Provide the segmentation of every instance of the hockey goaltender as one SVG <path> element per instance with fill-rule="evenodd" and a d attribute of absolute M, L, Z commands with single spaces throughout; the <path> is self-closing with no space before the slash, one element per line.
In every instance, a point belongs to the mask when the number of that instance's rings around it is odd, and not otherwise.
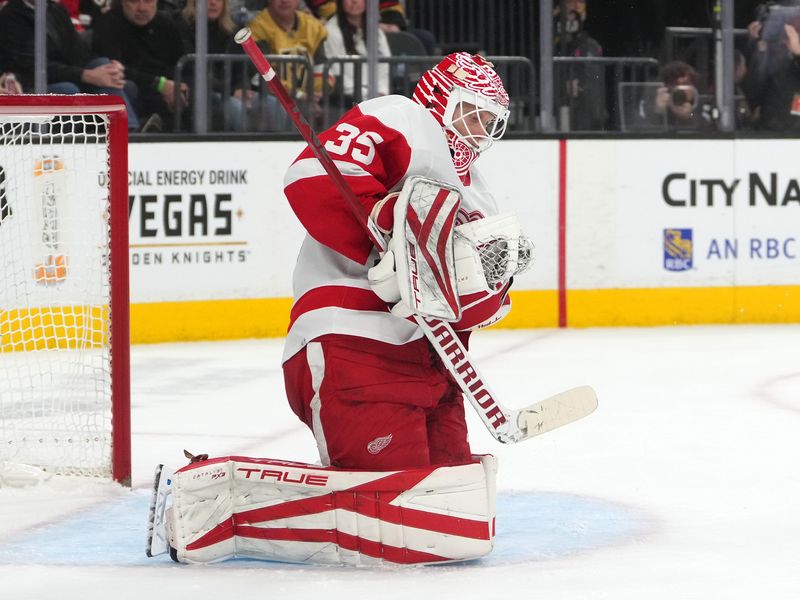
<path fill-rule="evenodd" d="M 320 564 L 425 564 L 475 559 L 491 552 L 495 530 L 495 458 L 472 455 L 467 437 L 463 397 L 468 397 L 498 441 L 515 442 L 588 414 L 597 404 L 592 388 L 579 388 L 522 412 L 499 409 L 464 350 L 471 331 L 496 322 L 510 310 L 508 291 L 515 275 L 531 265 L 532 247 L 514 214 L 502 214 L 473 163 L 504 133 L 509 114 L 509 97 L 492 64 L 476 54 L 453 53 L 423 75 L 411 99 L 393 94 L 361 102 L 317 138 L 308 133 L 309 146 L 295 159 L 285 176 L 285 195 L 307 233 L 294 272 L 294 300 L 282 363 L 289 406 L 312 432 L 319 451 L 320 465 L 247 457 L 190 457 L 193 462 L 173 473 L 158 467 L 153 498 L 147 554 L 151 556 L 167 552 L 180 563 L 208 563 L 238 557 Z M 266 59 L 249 51 L 246 31 L 236 36 L 270 85 L 280 85 Z M 346 202 L 348 195 L 357 199 L 356 211 Z M 310 131 L 304 120 L 297 127 Z"/>

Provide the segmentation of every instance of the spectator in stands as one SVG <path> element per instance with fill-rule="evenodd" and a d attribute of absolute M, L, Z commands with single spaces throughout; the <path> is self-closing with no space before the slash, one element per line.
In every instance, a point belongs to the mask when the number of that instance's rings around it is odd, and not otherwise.
<path fill-rule="evenodd" d="M 171 17 L 157 11 L 157 0 L 116 0 L 111 10 L 101 16 L 93 27 L 93 49 L 98 54 L 105 55 L 125 65 L 127 78 L 137 85 L 137 96 L 135 102 L 140 114 L 148 115 L 145 130 L 154 131 L 171 125 L 176 104 L 188 105 L 189 87 L 183 82 L 178 89 L 173 78 L 177 61 L 185 53 L 179 29 Z"/>
<path fill-rule="evenodd" d="M 86 21 L 88 21 L 87 29 L 90 31 L 92 26 L 102 14 L 104 14 L 110 10 L 112 5 L 112 0 L 81 0 L 79 4 L 79 19 Z"/>
<path fill-rule="evenodd" d="M 277 64 L 284 86 L 300 100 L 308 100 L 310 104 L 310 112 L 313 118 L 321 114 L 319 103 L 322 93 L 322 79 L 325 57 L 324 44 L 327 34 L 324 25 L 310 14 L 299 10 L 300 0 L 268 0 L 268 5 L 249 24 L 255 42 L 267 42 L 273 54 L 304 56 L 312 66 L 313 88 L 313 99 L 307 98 L 308 76 L 307 69 L 295 63 L 282 65 Z M 258 102 L 262 110 L 259 129 L 270 131 L 283 131 L 292 130 L 293 124 L 273 95 L 262 93 Z"/>
<path fill-rule="evenodd" d="M 229 0 L 230 7 L 229 12 L 237 30 L 247 25 L 264 6 L 264 0 Z"/>
<path fill-rule="evenodd" d="M 84 28 L 80 18 L 80 0 L 58 0 L 60 4 L 62 4 L 66 10 L 76 31 L 80 32 L 84 31 Z"/>
<path fill-rule="evenodd" d="M 765 39 L 764 31 L 768 28 L 757 28 L 758 42 L 750 59 L 749 70 L 743 86 L 752 104 L 757 107 L 757 128 L 774 131 L 800 131 L 800 15 L 794 15 L 785 22 L 780 24 L 779 35 L 774 39 Z"/>
<path fill-rule="evenodd" d="M 228 9 L 228 0 L 207 0 L 207 18 L 208 24 L 207 53 L 212 54 L 242 54 L 240 47 L 234 40 L 234 24 Z M 225 64 L 220 62 L 210 64 L 208 82 L 210 97 L 211 124 L 213 130 L 223 130 L 225 98 L 235 89 L 239 99 L 242 94 L 241 85 L 236 89 L 235 84 L 241 82 L 241 69 L 248 65 L 243 64 L 231 69 L 231 80 L 226 81 Z M 194 53 L 195 47 L 196 0 L 187 0 L 185 7 L 176 16 L 176 23 L 180 32 L 186 53 Z M 187 76 L 191 80 L 194 74 L 192 70 Z"/>
<path fill-rule="evenodd" d="M 379 27 L 385 32 L 406 31 L 418 38 L 423 45 L 428 55 L 434 55 L 438 53 L 436 47 L 436 41 L 434 35 L 429 30 L 411 27 L 402 3 L 396 0 L 381 0 L 379 4 L 380 8 L 380 20 Z"/>
<path fill-rule="evenodd" d="M 605 72 L 601 65 L 583 63 L 577 61 L 558 64 L 555 74 L 558 85 L 558 99 L 562 120 L 562 128 L 574 130 L 603 130 L 607 118 L 606 105 Z M 554 8 L 555 29 L 554 56 L 573 57 L 577 59 L 603 56 L 603 50 L 599 43 L 586 32 L 583 27 L 587 13 L 587 5 L 585 0 L 565 0 L 565 12 L 561 13 L 561 3 Z"/>
<path fill-rule="evenodd" d="M 367 52 L 365 35 L 366 27 L 366 0 L 336 0 L 336 13 L 326 24 L 327 36 L 324 47 L 326 56 L 330 57 L 348 55 L 353 56 L 357 55 L 366 56 Z M 345 103 L 348 108 L 355 102 L 359 102 L 367 98 L 368 88 L 368 71 L 365 63 L 361 70 L 361 90 L 354 90 L 354 64 L 345 64 L 341 82 Z M 377 82 L 379 95 L 389 95 L 389 64 L 378 64 Z M 377 35 L 378 56 L 392 56 L 385 33 L 378 28 Z M 339 78 L 340 65 L 334 65 L 333 74 Z"/>
<path fill-rule="evenodd" d="M 406 31 L 419 39 L 428 55 L 437 54 L 435 38 L 429 30 L 410 27 L 403 5 L 399 0 L 380 0 L 379 5 L 379 28 L 386 33 L 391 32 Z M 335 13 L 337 9 L 336 0 L 307 0 L 306 2 L 313 15 L 323 22 L 327 22 Z"/>
<path fill-rule="evenodd" d="M 16 75 L 10 72 L 0 72 L 0 95 L 11 95 L 22 94 L 23 90 L 16 77 Z"/>
<path fill-rule="evenodd" d="M 10 61 L 6 55 L 5 50 L 0 46 L 0 95 L 12 95 L 24 93 L 18 81 L 16 74 L 10 71 Z"/>
<path fill-rule="evenodd" d="M 132 99 L 136 88 L 126 80 L 126 70 L 122 63 L 102 53 L 92 58 L 89 46 L 75 29 L 67 11 L 60 3 L 48 2 L 46 15 L 47 45 L 46 67 L 49 93 L 72 94 L 81 93 L 103 93 L 121 96 L 127 104 L 129 129 L 138 129 L 139 123 Z M 34 87 L 34 4 L 32 0 L 9 0 L 0 12 L 0 53 L 7 57 L 8 67 L 19 75 L 21 86 L 31 91 Z"/>
<path fill-rule="evenodd" d="M 663 85 L 657 89 L 653 103 L 653 111 L 651 117 L 657 122 L 665 124 L 668 129 L 679 130 L 700 130 L 708 128 L 711 124 L 699 103 L 698 74 L 692 66 L 682 61 L 672 61 L 662 67 L 662 79 Z"/>
<path fill-rule="evenodd" d="M 207 0 L 208 42 L 208 53 L 228 53 L 237 46 L 234 40 L 234 31 L 235 27 L 228 8 L 228 0 Z M 188 53 L 193 53 L 195 49 L 196 0 L 186 0 L 185 6 L 176 17 L 176 23 L 181 35 L 184 50 Z"/>

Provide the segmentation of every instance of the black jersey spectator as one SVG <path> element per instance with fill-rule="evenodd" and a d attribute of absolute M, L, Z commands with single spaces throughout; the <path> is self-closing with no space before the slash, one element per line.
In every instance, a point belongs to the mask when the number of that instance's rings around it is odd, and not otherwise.
<path fill-rule="evenodd" d="M 208 53 L 217 53 L 222 54 L 229 53 L 237 45 L 234 41 L 234 32 L 235 26 L 230 14 L 228 0 L 207 0 L 208 39 Z M 196 0 L 186 0 L 186 4 L 177 15 L 176 23 L 180 31 L 185 52 L 194 52 L 195 46 Z"/>
<path fill-rule="evenodd" d="M 241 94 L 242 80 L 248 81 L 247 88 L 249 88 L 249 75 L 254 73 L 247 63 L 238 63 L 230 68 L 230 78 L 226 77 L 226 65 L 222 61 L 209 63 L 208 84 L 211 102 L 210 103 L 212 130 L 232 129 L 224 126 L 224 109 L 227 97 L 236 90 Z M 243 54 L 239 45 L 234 42 L 235 26 L 229 10 L 229 0 L 207 0 L 207 18 L 208 24 L 207 53 L 212 54 Z M 187 0 L 185 6 L 176 16 L 176 23 L 181 33 L 185 51 L 192 54 L 195 50 L 196 0 Z M 188 81 L 193 81 L 193 72 L 186 74 Z"/>
<path fill-rule="evenodd" d="M 565 0 L 565 13 L 562 14 L 560 4 L 554 8 L 554 55 L 574 58 L 578 60 L 559 63 L 555 73 L 558 86 L 558 103 L 563 116 L 562 128 L 574 130 L 604 130 L 607 115 L 606 104 L 605 70 L 601 65 L 581 61 L 582 58 L 603 57 L 602 47 L 584 28 L 587 11 L 586 0 Z"/>
<path fill-rule="evenodd" d="M 10 59 L 8 58 L 4 49 L 0 46 L 0 95 L 12 95 L 24 93 L 22 87 L 17 78 L 16 74 L 10 70 Z"/>
<path fill-rule="evenodd" d="M 67 10 L 59 3 L 48 1 L 46 17 L 47 43 L 47 91 L 51 93 L 72 94 L 83 92 L 116 94 L 123 97 L 128 107 L 129 129 L 137 129 L 139 125 L 136 112 L 132 104 L 132 96 L 136 93 L 134 88 L 126 79 L 127 73 L 122 63 L 103 54 L 92 56 L 88 45 L 75 29 Z M 0 11 L 0 52 L 9 63 L 8 68 L 16 72 L 23 87 L 29 90 L 34 89 L 34 3 L 29 0 L 10 0 Z"/>
<path fill-rule="evenodd" d="M 136 102 L 142 115 L 159 115 L 161 120 L 171 123 L 176 102 L 188 104 L 188 85 L 182 84 L 180 90 L 175 89 L 174 74 L 177 61 L 185 53 L 179 29 L 172 18 L 157 11 L 157 0 L 118 0 L 107 13 L 101 16 L 95 24 L 92 38 L 94 51 L 125 64 L 127 77 L 136 84 L 138 91 Z"/>
<path fill-rule="evenodd" d="M 748 74 L 743 85 L 750 101 L 756 108 L 758 128 L 773 131 L 800 132 L 800 15 L 795 15 L 777 24 L 766 22 L 763 28 L 758 28 L 759 40 L 750 59 Z M 775 33 L 766 35 L 771 30 Z"/>

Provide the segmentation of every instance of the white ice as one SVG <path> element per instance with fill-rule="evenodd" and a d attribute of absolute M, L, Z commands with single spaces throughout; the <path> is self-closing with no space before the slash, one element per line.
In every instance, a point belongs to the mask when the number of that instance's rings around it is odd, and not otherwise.
<path fill-rule="evenodd" d="M 666 328 L 505 331 L 477 333 L 472 352 L 501 399 L 516 407 L 575 385 L 589 383 L 597 389 L 601 405 L 591 417 L 511 448 L 496 444 L 469 412 L 473 450 L 497 454 L 500 463 L 497 549 L 488 559 L 457 566 L 386 569 L 312 567 L 248 561 L 200 567 L 175 566 L 166 556 L 146 560 L 143 549 L 149 488 L 155 463 L 183 465 L 182 450 L 315 461 L 317 457 L 312 437 L 285 405 L 280 368 L 281 340 L 136 346 L 132 350 L 134 475 L 132 492 L 111 484 L 55 480 L 31 489 L 0 489 L 0 597 L 10 599 L 276 598 L 281 599 L 499 598 L 724 599 L 797 599 L 800 592 L 800 326 L 721 326 Z"/>

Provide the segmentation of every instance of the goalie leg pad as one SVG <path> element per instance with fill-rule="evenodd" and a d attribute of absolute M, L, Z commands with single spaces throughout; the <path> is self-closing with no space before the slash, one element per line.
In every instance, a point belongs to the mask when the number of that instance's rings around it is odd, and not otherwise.
<path fill-rule="evenodd" d="M 487 454 L 468 464 L 383 472 L 349 471 L 268 459 L 225 457 L 192 464 L 176 472 L 173 478 L 170 543 L 179 563 L 208 563 L 238 557 L 305 563 L 362 565 L 439 563 L 475 559 L 491 552 L 494 537 L 496 460 Z"/>

